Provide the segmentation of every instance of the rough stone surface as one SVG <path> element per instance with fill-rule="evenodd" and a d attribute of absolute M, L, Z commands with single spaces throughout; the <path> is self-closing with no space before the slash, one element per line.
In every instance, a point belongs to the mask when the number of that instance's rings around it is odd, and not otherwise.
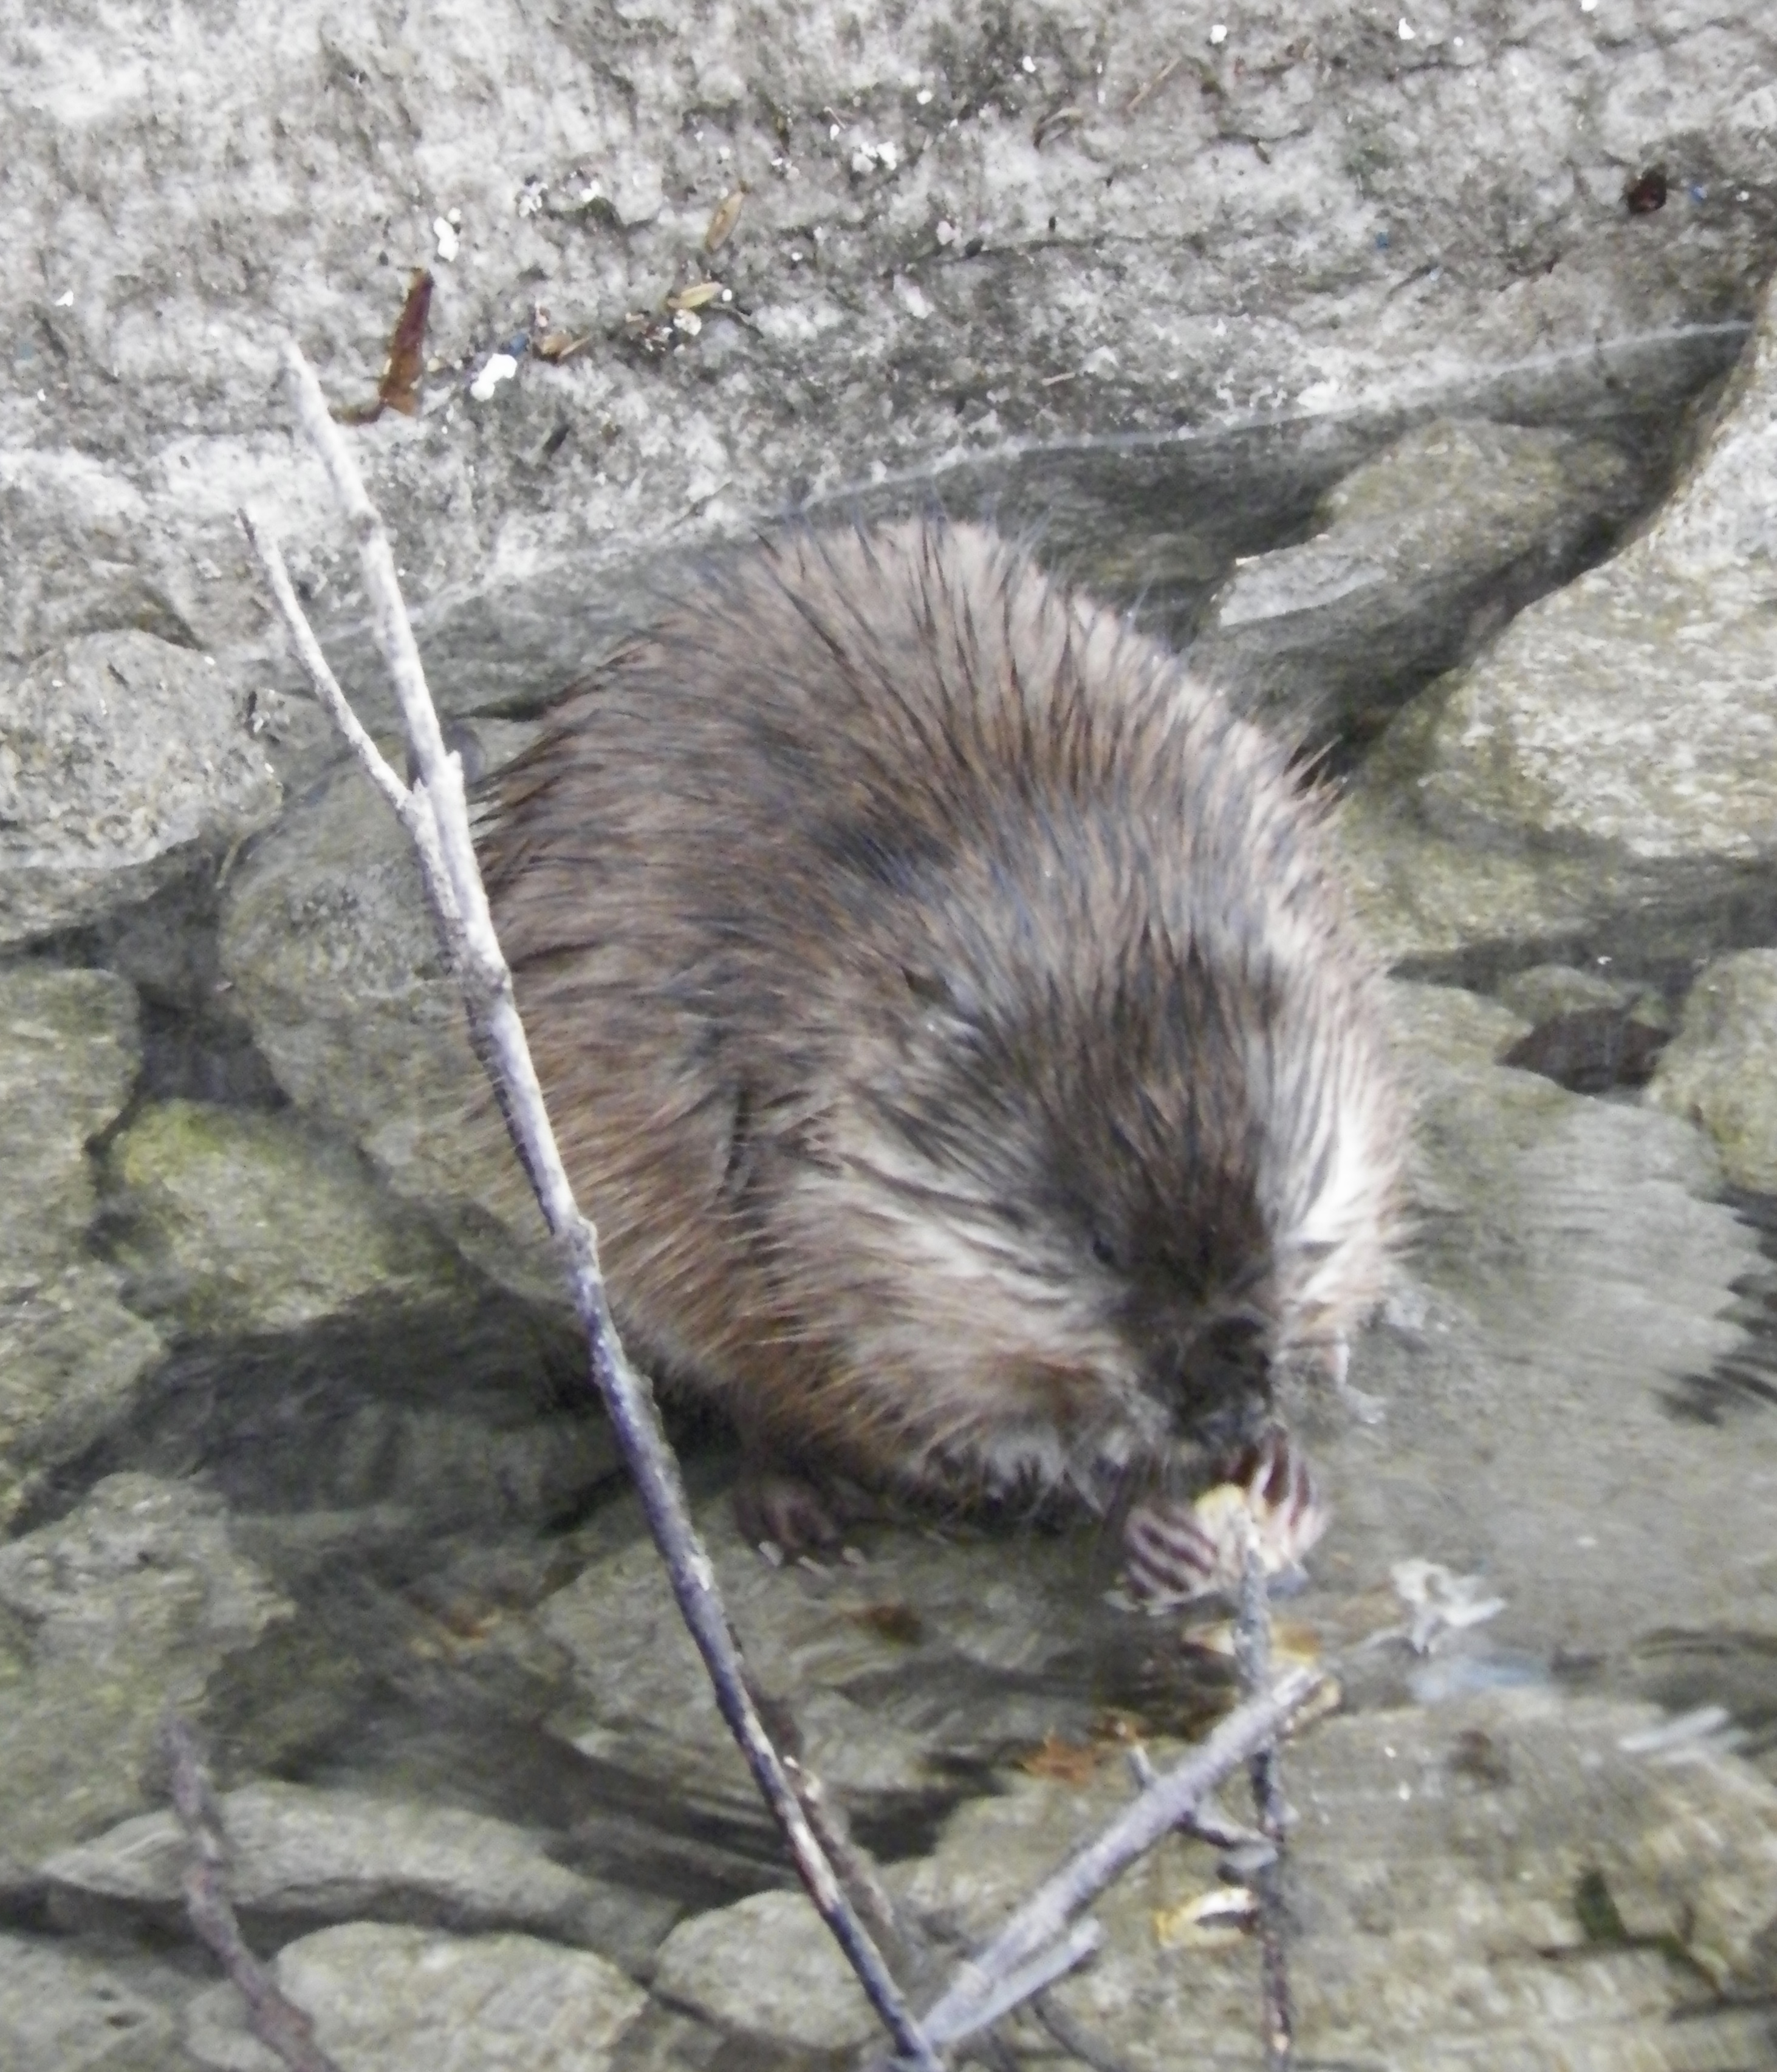
<path fill-rule="evenodd" d="M 0 687 L 0 942 L 15 942 L 86 923 L 153 892 L 192 862 L 194 850 L 220 852 L 276 814 L 282 790 L 241 711 L 233 678 L 208 658 L 138 631 L 85 635 L 50 651 Z"/>
<path fill-rule="evenodd" d="M 220 956 L 238 1005 L 285 1092 L 360 1145 L 396 1192 L 424 1200 L 465 1251 L 503 1281 L 537 1300 L 561 1306 L 560 1281 L 535 1211 L 528 1206 L 510 1153 L 494 1133 L 467 1130 L 464 1117 L 484 1098 L 484 1079 L 468 1042 L 459 989 L 446 972 L 406 835 L 356 767 L 339 771 L 319 796 L 291 812 L 234 876 L 221 916 Z M 483 1206 L 493 1198 L 512 1223 Z"/>
<path fill-rule="evenodd" d="M 15 166 L 2 223 L 15 262 L 0 309 L 13 379 L 0 413 L 0 538 L 27 574 L 7 589 L 0 639 L 21 657 L 73 631 L 151 623 L 217 650 L 261 635 L 257 587 L 232 521 L 239 502 L 260 500 L 291 538 L 298 578 L 337 621 L 359 611 L 317 468 L 294 458 L 272 392 L 277 339 L 294 330 L 342 405 L 372 395 L 412 266 L 438 276 L 420 410 L 355 432 L 426 621 L 436 681 L 456 707 L 565 680 L 656 569 L 798 497 L 993 500 L 1015 520 L 1051 509 L 1070 537 L 1145 580 L 1168 553 L 1131 536 L 1205 475 L 1259 466 L 1280 417 L 1328 428 L 1370 412 L 1381 437 L 1440 409 L 1569 417 L 1679 394 L 1720 366 L 1776 249 L 1771 29 L 1761 9 L 1680 0 L 1651 14 L 1536 0 L 1421 8 L 1413 39 L 1337 0 L 1261 0 L 1211 43 L 1207 11 L 1074 0 L 1014 19 L 917 0 L 890 22 L 834 6 L 701 14 L 608 0 L 557 22 L 510 4 L 428 14 L 302 0 L 272 14 L 190 23 L 145 7 L 34 22 L 8 39 L 3 107 Z M 558 364 L 531 352 L 481 401 L 467 384 L 533 326 L 589 342 Z M 1624 187 L 1656 162 L 1671 181 L 1664 209 L 1631 216 Z M 665 297 L 708 276 L 732 293 L 677 323 Z M 738 223 L 711 253 L 713 212 L 744 186 Z"/>
<path fill-rule="evenodd" d="M 137 1385 L 162 1352 L 160 1334 L 122 1306 L 118 1274 L 93 1260 L 84 1242 L 97 1200 L 88 1140 L 115 1119 L 128 1097 L 141 1062 L 135 995 L 128 983 L 108 973 L 26 967 L 0 972 L 0 1525 L 15 1516 L 45 1472 L 80 1453 L 125 1413 Z"/>
<path fill-rule="evenodd" d="M 1107 1618 L 1092 1588 L 1095 1548 L 1091 1533 L 1061 1536 L 959 1529 L 952 1536 L 860 1526 L 858 1562 L 773 1568 L 740 1537 L 725 1497 L 701 1510 L 698 1524 L 761 1688 L 794 1696 L 795 1712 L 809 1764 L 857 1809 L 877 1815 L 948 1797 L 943 1779 L 1067 1724 L 1083 1725 L 1091 1706 L 1091 1666 Z M 575 1695 L 553 1714 L 552 1725 L 586 1753 L 652 1778 L 681 1807 L 745 1808 L 753 1793 L 639 1518 L 627 1543 L 598 1560 L 538 1608 L 537 1630 L 570 1655 Z"/>
<path fill-rule="evenodd" d="M 726 2028 L 782 2048 L 826 2051 L 856 2047 L 878 2033 L 878 2021 L 854 1975 L 804 1893 L 763 1893 L 679 1925 L 661 1947 L 653 1981 L 655 1993 Z"/>
<path fill-rule="evenodd" d="M 380 1919 L 460 1930 L 516 1927 L 632 1959 L 648 1951 L 671 1921 L 671 1906 L 615 1893 L 554 1863 L 535 1836 L 508 1823 L 456 1809 L 267 1781 L 223 1794 L 219 1808 L 231 1852 L 230 1897 L 243 1915 L 334 1920 Z M 81 1896 L 171 1912 L 182 1906 L 180 1878 L 189 1851 L 171 1812 L 144 1815 L 46 1861 L 42 1870 L 54 1894 Z"/>
<path fill-rule="evenodd" d="M 1631 997 L 1629 990 L 1601 972 L 1554 964 L 1535 966 L 1514 975 L 1499 988 L 1499 997 L 1505 1005 L 1533 1024 L 1566 1015 L 1600 1009 L 1614 1009 L 1627 1006 Z"/>
<path fill-rule="evenodd" d="M 1286 1789 L 1297 1811 L 1290 1867 L 1298 2047 L 1306 2062 L 1462 2067 L 1726 2068 L 1760 2062 L 1768 2046 L 1764 2014 L 1713 2004 L 1703 1976 L 1758 1993 L 1771 1960 L 1758 1938 L 1773 1916 L 1777 1790 L 1734 1759 L 1695 1745 L 1684 1764 L 1667 1766 L 1623 1745 L 1660 1724 L 1653 1708 L 1520 1692 L 1332 1720 L 1306 1733 L 1285 1754 Z M 1092 1967 L 1054 1989 L 1059 2005 L 1106 2053 L 1142 2071 L 1181 2062 L 1256 2067 L 1265 2061 L 1253 2022 L 1257 1958 L 1251 1943 L 1207 1947 L 1180 1934 L 1180 1910 L 1217 1884 L 1210 1851 L 1175 1842 L 1156 1850 L 1096 1905 L 1107 1943 Z M 936 1853 L 901 1879 L 900 1898 L 977 1936 L 1127 1799 L 1120 1764 L 1105 1763 L 1084 1786 L 1024 1778 L 954 1815 Z"/>
<path fill-rule="evenodd" d="M 596 1957 L 513 1934 L 463 1938 L 403 1928 L 354 1922 L 308 1936 L 281 1950 L 274 1968 L 279 1987 L 315 2021 L 316 2043 L 346 2072 L 603 2072 L 616 2041 L 643 2008 L 645 1995 L 613 1966 Z M 191 2009 L 186 2044 L 197 2063 L 216 2072 L 280 2072 L 281 2061 L 249 2033 L 238 1993 L 224 1985 L 201 1997 Z"/>
<path fill-rule="evenodd" d="M 1675 494 L 1650 525 L 1621 553 L 1524 612 L 1483 658 L 1424 695 L 1394 722 L 1364 779 L 1372 814 L 1409 812 L 1431 837 L 1510 856 L 1540 890 L 1514 933 L 1537 927 L 1537 909 L 1566 907 L 1574 920 L 1640 906 L 1676 909 L 1734 894 L 1777 856 L 1777 640 L 1771 625 L 1777 591 L 1777 527 L 1764 487 L 1777 442 L 1777 319 L 1767 296 L 1757 329 Z M 1434 874 L 1409 861 L 1401 876 L 1418 875 L 1421 911 L 1452 921 Z"/>
<path fill-rule="evenodd" d="M 127 1231 L 113 1242 L 113 1255 L 130 1275 L 134 1301 L 185 1334 L 237 1336 L 301 1330 L 372 1302 L 408 1307 L 462 1298 L 463 1271 L 450 1250 L 422 1220 L 385 1193 L 349 1149 L 323 1142 L 294 1118 L 178 1101 L 148 1105 L 108 1148 L 108 1207 Z"/>
<path fill-rule="evenodd" d="M 0 1548 L 0 1888 L 32 1889 L 42 1857 L 142 1810 L 149 1793 L 147 1772 L 167 1712 L 195 1708 L 217 1664 L 292 1609 L 232 1544 L 223 1504 L 206 1491 L 122 1474 L 101 1482 L 69 1515 Z"/>
<path fill-rule="evenodd" d="M 1191 665 L 1240 702 L 1298 730 L 1367 735 L 1434 672 L 1454 664 L 1532 597 L 1555 587 L 1630 510 L 1635 471 L 1618 447 L 1561 431 L 1441 418 L 1409 434 L 1343 479 L 1322 500 L 1311 539 L 1242 562 L 1211 599 L 1187 656 Z"/>
<path fill-rule="evenodd" d="M 172 2072 L 176 2062 L 174 2024 L 163 2010 L 133 1991 L 128 1981 L 96 1957 L 58 1942 L 0 1934 L 0 2061 L 12 2072 Z"/>
<path fill-rule="evenodd" d="M 1687 997 L 1679 1033 L 1663 1054 L 1647 1097 L 1654 1105 L 1698 1124 L 1716 1144 L 1726 1178 L 1739 1186 L 1777 1194 L 1777 951 L 1759 949 L 1718 960 L 1701 972 Z"/>

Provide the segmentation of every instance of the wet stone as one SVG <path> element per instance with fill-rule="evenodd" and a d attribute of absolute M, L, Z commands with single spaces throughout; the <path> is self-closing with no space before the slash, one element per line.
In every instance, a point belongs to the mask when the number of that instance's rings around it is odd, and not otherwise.
<path fill-rule="evenodd" d="M 10 2072 L 175 2072 L 178 2060 L 174 2023 L 162 2009 L 134 1991 L 126 1980 L 95 1956 L 60 1942 L 0 1934 L 0 2062 Z"/>
<path fill-rule="evenodd" d="M 552 1517 L 572 1508 L 618 1465 L 608 1428 L 576 1382 L 577 1405 L 561 1412 L 559 1385 L 579 1364 L 574 1341 L 483 1280 L 415 1208 L 383 1186 L 363 1156 L 291 1112 L 265 1114 L 179 1100 L 148 1104 L 108 1147 L 104 1161 L 105 1242 L 130 1301 L 176 1340 L 176 1355 L 113 1451 L 171 1470 L 207 1470 L 240 1510 L 258 1514 L 359 1511 L 368 1543 Z"/>
<path fill-rule="evenodd" d="M 154 1797 L 158 1737 L 167 1712 L 200 1710 L 208 1680 L 228 1653 L 243 1648 L 292 1608 L 233 1545 L 222 1503 L 208 1491 L 126 1473 L 102 1481 L 69 1515 L 0 1548 L 0 1893 L 39 1890 L 42 1857 L 140 1811 Z"/>
<path fill-rule="evenodd" d="M 1437 1707 L 1337 1717 L 1308 1729 L 1285 1749 L 1285 1790 L 1297 1813 L 1287 1868 L 1298 2049 L 1305 2062 L 1455 2066 L 1719 2068 L 1763 2062 L 1766 2015 L 1729 2005 L 1713 1987 L 1758 1992 L 1767 1964 L 1758 1929 L 1776 1912 L 1777 1790 L 1734 1758 L 1703 1749 L 1669 1766 L 1623 1745 L 1660 1720 L 1654 1708 L 1504 1692 Z M 1265 2062 L 1257 2034 L 1257 1952 L 1249 1941 L 1213 1947 L 1181 1930 L 1191 1901 L 1218 1887 L 1214 1853 L 1199 1844 L 1166 1842 L 1095 1904 L 1107 1941 L 1094 1964 L 1053 1989 L 1060 2009 L 1108 2054 L 1141 2072 L 1183 2062 L 1241 2067 Z M 900 1899 L 962 1934 L 979 1937 L 1129 1798 L 1127 1778 L 1109 1766 L 1083 1786 L 1025 1778 L 954 1815 L 935 1855 L 901 1881 Z M 1244 1794 L 1231 1783 L 1224 1803 L 1240 1811 Z M 1161 1767 L 1178 1753 L 1155 1745 Z"/>
<path fill-rule="evenodd" d="M 1707 1132 L 1720 1154 L 1726 1178 L 1738 1186 L 1777 1194 L 1777 950 L 1754 950 L 1715 960 L 1698 974 L 1686 999 L 1680 1030 L 1661 1057 L 1647 1098 L 1653 1105 L 1693 1121 Z"/>
<path fill-rule="evenodd" d="M 128 983 L 108 973 L 22 965 L 0 973 L 0 1524 L 17 1515 L 50 1471 L 80 1453 L 126 1412 L 138 1385 L 162 1351 L 160 1334 L 122 1305 L 121 1276 L 94 1259 L 85 1240 L 97 1202 L 88 1141 L 120 1113 L 141 1065 L 136 996 Z"/>
<path fill-rule="evenodd" d="M 314 2021 L 315 2042 L 346 2072 L 604 2072 L 616 2043 L 644 2007 L 645 1994 L 603 1959 L 518 1934 L 461 1937 L 355 1922 L 286 1944 L 272 1967 L 278 1987 Z M 281 2072 L 281 2061 L 251 2035 L 237 1990 L 225 1984 L 200 1997 L 191 2008 L 185 2041 L 193 2059 L 211 2072 Z"/>
<path fill-rule="evenodd" d="M 1410 1204 L 1417 1234 L 1382 1323 L 1361 1342 L 1355 1378 L 1383 1401 L 1384 1420 L 1373 1427 L 1307 1405 L 1307 1443 L 1335 1514 L 1300 1606 L 1345 1645 L 1386 1619 L 1390 1564 L 1421 1557 L 1485 1579 L 1507 1607 L 1438 1667 L 1452 1684 L 1548 1679 L 1572 1655 L 1623 1675 L 1640 1637 L 1658 1630 L 1765 1630 L 1777 1619 L 1777 1572 L 1765 1557 L 1770 1489 L 1777 1486 L 1777 1427 L 1759 1416 L 1713 1423 L 1683 1412 L 1700 1377 L 1757 1354 L 1739 1307 L 1742 1286 L 1768 1278 L 1755 1232 L 1718 1199 L 1721 1169 L 1708 1140 L 1676 1118 L 1629 1103 L 1590 1100 L 1492 1061 L 1524 1028 L 1499 1003 L 1450 989 L 1397 985 L 1389 989 L 1397 1044 L 1417 1102 Z"/>
<path fill-rule="evenodd" d="M 919 1522 L 857 1528 L 853 1536 L 862 1561 L 772 1567 L 740 1538 L 725 1494 L 700 1508 L 697 1523 L 759 1687 L 791 1702 L 809 1764 L 861 1818 L 891 1821 L 947 1803 L 980 1767 L 1059 1728 L 1080 1731 L 1118 1672 L 1113 1651 L 1140 1637 L 1103 1605 L 1093 1579 L 1102 1553 L 1092 1530 L 1049 1533 L 992 1526 L 941 1533 Z M 553 1716 L 551 1727 L 590 1756 L 659 1782 L 678 1806 L 739 1809 L 753 1802 L 752 1786 L 721 1720 L 651 1543 L 640 1534 L 636 1536 L 538 1607 L 536 1627 L 570 1657 L 575 1698 Z"/>
<path fill-rule="evenodd" d="M 823 2051 L 847 2049 L 865 2042 L 878 2032 L 877 2019 L 838 1947 L 805 1894 L 765 1892 L 681 1924 L 662 1946 L 652 1984 L 655 1994 L 732 2032 L 788 2049 Z"/>
<path fill-rule="evenodd" d="M 219 1806 L 230 1853 L 229 1892 L 237 1910 L 250 1922 L 369 1918 L 460 1930 L 522 1929 L 604 1952 L 631 1964 L 644 1960 L 673 1919 L 673 1906 L 579 1876 L 551 1860 L 537 1836 L 509 1823 L 449 1807 L 266 1781 L 224 1794 Z M 178 1917 L 187 1847 L 171 1813 L 154 1812 L 128 1821 L 92 1841 L 51 1856 L 42 1867 L 59 1918 L 112 1919 L 120 1908 L 142 1910 L 165 1922 Z"/>
<path fill-rule="evenodd" d="M 358 1145 L 397 1194 L 418 1202 L 476 1264 L 523 1295 L 560 1311 L 566 1304 L 539 1217 L 496 1120 L 478 1130 L 464 1119 L 485 1104 L 485 1078 L 469 1044 L 459 988 L 446 971 L 407 835 L 356 766 L 336 771 L 318 794 L 292 809 L 232 878 L 222 909 L 220 954 L 237 1005 L 284 1092 L 334 1133 Z"/>
<path fill-rule="evenodd" d="M 130 1272 L 134 1302 L 188 1336 L 293 1332 L 372 1301 L 398 1306 L 461 1297 L 461 1264 L 420 1219 L 385 1191 L 348 1147 L 326 1142 L 293 1116 L 241 1112 L 182 1100 L 149 1104 L 110 1145 L 106 1160 L 112 1256 Z"/>
<path fill-rule="evenodd" d="M 140 631 L 84 635 L 53 649 L 0 685 L 0 939 L 14 943 L 77 926 L 154 893 L 207 850 L 219 853 L 272 819 L 282 800 L 281 787 L 242 717 L 232 678 L 209 659 Z"/>

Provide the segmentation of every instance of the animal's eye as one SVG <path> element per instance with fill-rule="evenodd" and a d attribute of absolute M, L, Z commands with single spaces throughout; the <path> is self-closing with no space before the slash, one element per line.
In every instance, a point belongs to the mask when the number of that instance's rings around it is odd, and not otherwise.
<path fill-rule="evenodd" d="M 1091 1235 L 1090 1248 L 1093 1258 L 1102 1266 L 1113 1271 L 1120 1265 L 1117 1248 L 1109 1239 L 1101 1232 L 1095 1231 Z"/>

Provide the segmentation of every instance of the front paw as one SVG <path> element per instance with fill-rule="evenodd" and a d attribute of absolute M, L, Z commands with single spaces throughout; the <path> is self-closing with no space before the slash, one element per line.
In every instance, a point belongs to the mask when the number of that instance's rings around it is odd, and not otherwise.
<path fill-rule="evenodd" d="M 1155 1610 L 1240 1588 L 1249 1539 L 1266 1576 L 1295 1568 L 1324 1533 L 1331 1517 L 1305 1454 L 1282 1427 L 1273 1426 L 1229 1462 L 1215 1483 L 1188 1503 L 1161 1496 L 1139 1503 L 1131 1511 L 1123 1531 L 1126 1575 L 1133 1595 Z"/>

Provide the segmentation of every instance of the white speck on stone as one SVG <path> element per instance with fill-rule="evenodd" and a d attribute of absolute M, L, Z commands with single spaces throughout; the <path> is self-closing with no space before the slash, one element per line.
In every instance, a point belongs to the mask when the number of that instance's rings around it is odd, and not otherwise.
<path fill-rule="evenodd" d="M 1401 18 L 1398 23 L 1397 34 L 1399 39 L 1404 42 L 1415 40 L 1416 33 L 1409 23 L 1405 18 Z"/>
<path fill-rule="evenodd" d="M 956 235 L 956 226 L 947 220 L 940 220 L 936 226 L 934 233 L 936 241 L 940 247 L 948 247 L 954 240 Z"/>
<path fill-rule="evenodd" d="M 444 263 L 453 262 L 459 255 L 459 240 L 457 230 L 445 216 L 434 218 L 432 228 L 436 242 L 437 257 Z"/>
<path fill-rule="evenodd" d="M 1580 0 L 1581 12 L 1589 14 L 1595 11 L 1598 5 L 1598 0 Z"/>
<path fill-rule="evenodd" d="M 58 308 L 68 308 L 72 306 L 74 300 L 73 290 L 69 290 L 56 298 L 53 306 Z"/>
<path fill-rule="evenodd" d="M 923 319 L 931 314 L 932 304 L 918 284 L 903 275 L 897 275 L 894 280 L 893 290 L 895 298 L 907 312 L 916 319 Z"/>
<path fill-rule="evenodd" d="M 460 207 L 453 207 L 446 213 L 447 220 L 453 228 L 460 229 L 463 221 L 463 212 Z"/>
<path fill-rule="evenodd" d="M 829 125 L 829 140 L 837 140 L 840 134 L 840 125 L 834 123 Z"/>
<path fill-rule="evenodd" d="M 917 92 L 915 97 L 917 105 L 923 106 L 929 105 L 934 97 L 933 92 L 931 88 L 922 88 Z"/>
<path fill-rule="evenodd" d="M 687 336 L 697 336 L 702 328 L 702 320 L 694 310 L 684 310 L 675 313 L 673 320 L 674 328 Z"/>
<path fill-rule="evenodd" d="M 500 384 L 515 377 L 517 371 L 517 361 L 512 355 L 496 352 L 488 359 L 471 384 L 469 393 L 475 400 L 483 402 L 490 400 Z"/>
<path fill-rule="evenodd" d="M 1226 23 L 1216 23 L 1211 25 L 1208 32 L 1208 39 L 1211 45 L 1219 45 L 1225 42 L 1228 33 Z"/>
<path fill-rule="evenodd" d="M 1021 58 L 1021 68 L 1027 74 L 1034 74 L 1037 69 L 1036 62 L 1033 56 L 1026 54 Z"/>

